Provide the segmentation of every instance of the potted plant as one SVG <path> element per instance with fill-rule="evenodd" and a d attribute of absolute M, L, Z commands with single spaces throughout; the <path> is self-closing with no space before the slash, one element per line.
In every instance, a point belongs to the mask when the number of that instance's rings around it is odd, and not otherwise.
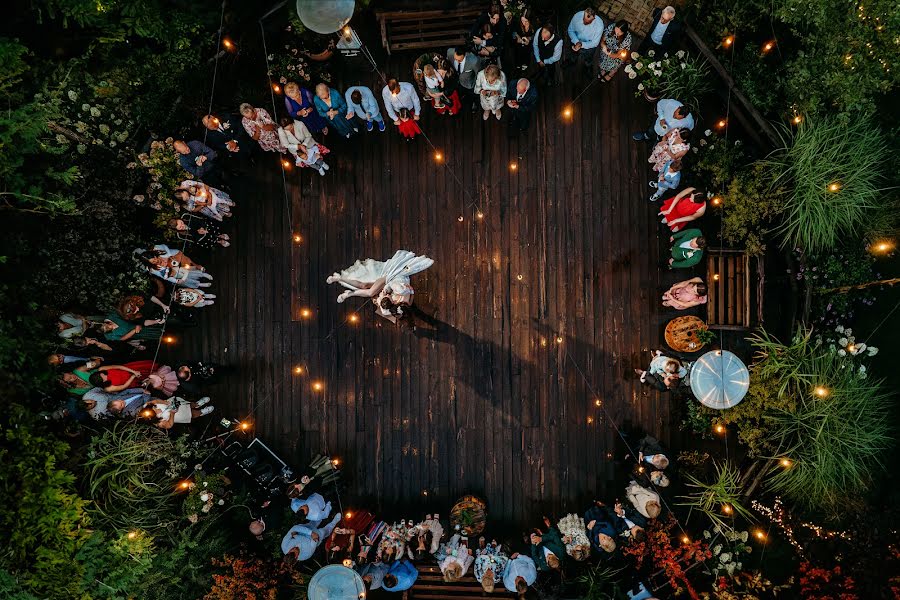
<path fill-rule="evenodd" d="M 709 79 L 709 69 L 705 60 L 693 57 L 683 50 L 679 50 L 672 56 L 665 52 L 662 57 L 657 57 L 655 50 L 650 50 L 645 57 L 635 51 L 631 53 L 632 62 L 625 66 L 625 71 L 629 79 L 639 79 L 635 96 L 642 96 L 652 103 L 664 96 L 677 99 L 693 107 L 698 106 L 698 98 L 712 89 Z"/>

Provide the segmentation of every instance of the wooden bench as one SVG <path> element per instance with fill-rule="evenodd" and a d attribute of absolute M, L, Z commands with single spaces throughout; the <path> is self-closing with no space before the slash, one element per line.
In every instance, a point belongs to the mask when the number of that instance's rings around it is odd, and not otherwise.
<path fill-rule="evenodd" d="M 410 592 L 410 598 L 418 600 L 447 600 L 471 598 L 515 598 L 515 594 L 506 591 L 502 583 L 497 584 L 492 594 L 485 594 L 479 582 L 474 579 L 472 568 L 459 582 L 445 582 L 438 566 L 433 564 L 415 564 L 420 574 Z"/>
<path fill-rule="evenodd" d="M 484 11 L 482 7 L 452 10 L 377 12 L 383 45 L 389 55 L 393 52 L 413 49 L 444 48 L 456 46 L 465 42 L 469 31 L 478 16 Z"/>
<path fill-rule="evenodd" d="M 707 272 L 706 281 L 708 286 L 707 325 L 713 329 L 742 330 L 751 327 L 752 306 L 756 308 L 757 324 L 761 323 L 762 299 L 762 260 L 752 258 L 742 251 L 710 247 L 707 251 Z M 752 291 L 751 281 L 753 277 L 751 262 L 756 262 L 757 281 L 756 294 Z"/>

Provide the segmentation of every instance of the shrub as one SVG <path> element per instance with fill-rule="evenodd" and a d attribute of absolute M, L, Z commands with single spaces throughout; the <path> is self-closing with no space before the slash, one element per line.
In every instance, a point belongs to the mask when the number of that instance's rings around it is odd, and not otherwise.
<path fill-rule="evenodd" d="M 784 222 L 777 230 L 782 238 L 782 247 L 799 247 L 811 255 L 833 250 L 842 240 L 864 235 L 868 222 L 892 210 L 891 201 L 881 186 L 884 180 L 888 150 L 885 136 L 867 119 L 858 119 L 846 124 L 831 116 L 817 120 L 805 119 L 794 133 L 785 128 L 782 137 L 783 147 L 770 155 L 765 164 L 773 169 L 774 185 L 784 185 L 788 189 L 785 199 Z"/>
<path fill-rule="evenodd" d="M 808 509 L 834 511 L 854 500 L 862 489 L 866 489 L 881 465 L 881 456 L 891 443 L 886 415 L 891 412 L 891 395 L 879 381 L 869 379 L 865 366 L 860 364 L 865 346 L 848 343 L 846 348 L 814 341 L 809 330 L 797 334 L 789 345 L 782 344 L 763 331 L 749 338 L 760 358 L 752 370 L 770 383 L 777 399 L 763 414 L 767 439 L 762 443 L 773 450 L 772 456 L 787 458 L 786 468 L 778 467 L 767 481 L 769 488 Z"/>
<path fill-rule="evenodd" d="M 712 524 L 715 531 L 732 531 L 734 527 L 733 517 L 740 517 L 745 520 L 755 520 L 752 514 L 742 503 L 743 490 L 740 484 L 740 471 L 726 462 L 721 464 L 715 463 L 716 477 L 711 483 L 707 483 L 689 474 L 685 475 L 687 487 L 695 490 L 680 498 L 684 501 L 679 504 L 688 507 L 691 513 L 696 510 L 707 517 Z"/>

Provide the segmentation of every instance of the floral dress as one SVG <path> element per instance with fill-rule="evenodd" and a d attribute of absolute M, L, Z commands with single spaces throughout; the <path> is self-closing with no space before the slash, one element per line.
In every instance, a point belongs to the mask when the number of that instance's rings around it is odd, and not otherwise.
<path fill-rule="evenodd" d="M 569 556 L 574 556 L 574 551 L 580 546 L 587 549 L 588 552 L 590 548 L 590 542 L 587 536 L 586 525 L 583 518 L 576 514 L 568 514 L 559 521 L 557 526 L 562 536 L 566 547 L 566 551 Z"/>
<path fill-rule="evenodd" d="M 499 546 L 491 544 L 483 549 L 477 550 L 477 555 L 475 559 L 473 569 L 475 579 L 480 582 L 488 570 L 492 570 L 494 583 L 497 584 L 502 581 L 504 572 L 509 559 Z"/>
<path fill-rule="evenodd" d="M 263 129 L 267 125 L 276 125 L 269 113 L 265 109 L 257 108 L 254 118 L 242 117 L 242 124 L 249 135 L 253 137 L 258 133 L 260 137 L 256 140 L 263 151 L 285 152 L 285 148 L 282 147 L 277 133 L 277 128 L 270 130 Z"/>
<path fill-rule="evenodd" d="M 408 535 L 408 526 L 402 521 L 386 528 L 383 534 L 377 550 L 377 557 L 380 559 L 385 556 L 385 552 L 395 560 L 401 559 L 405 552 Z"/>
<path fill-rule="evenodd" d="M 622 40 L 618 40 L 615 34 L 615 23 L 608 25 L 604 32 L 604 39 L 607 50 L 614 53 L 624 50 L 630 50 L 632 43 L 631 33 L 626 33 Z M 623 59 L 619 58 L 610 57 L 600 51 L 600 56 L 601 60 L 599 66 L 600 71 L 607 72 L 611 72 L 618 68 L 623 62 Z"/>
<path fill-rule="evenodd" d="M 673 142 L 676 129 L 671 129 L 662 140 L 655 145 L 651 155 L 647 161 L 653 165 L 653 170 L 660 173 L 664 168 L 667 162 L 671 161 L 673 156 L 687 152 L 690 148 L 690 144 L 685 142 L 677 143 Z"/>

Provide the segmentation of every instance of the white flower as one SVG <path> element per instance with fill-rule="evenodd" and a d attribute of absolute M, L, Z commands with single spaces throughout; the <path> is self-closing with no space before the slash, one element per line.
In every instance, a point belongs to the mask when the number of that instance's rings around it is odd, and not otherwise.
<path fill-rule="evenodd" d="M 637 87 L 638 90 L 644 90 L 644 85 L 641 83 L 639 83 Z M 62 137 L 61 135 L 60 137 Z"/>
<path fill-rule="evenodd" d="M 862 352 L 866 350 L 867 346 L 865 343 L 860 343 L 855 346 L 855 348 L 854 355 Z"/>
<path fill-rule="evenodd" d="M 110 129 L 108 125 L 104 124 L 99 124 L 99 129 L 100 133 L 104 135 L 108 135 L 110 131 Z"/>
<path fill-rule="evenodd" d="M 274 60 L 275 57 L 274 54 L 270 54 L 267 56 L 267 60 L 271 61 Z"/>
<path fill-rule="evenodd" d="M 67 139 L 64 135 L 60 134 L 56 134 L 55 138 L 58 143 L 63 144 L 67 143 Z"/>
<path fill-rule="evenodd" d="M 667 52 L 665 52 L 664 55 L 664 57 L 668 57 L 669 56 Z"/>
<path fill-rule="evenodd" d="M 117 144 L 118 143 L 114 140 L 110 140 L 109 145 L 112 148 L 116 146 Z"/>
<path fill-rule="evenodd" d="M 844 337 L 843 337 L 838 340 L 839 345 L 844 346 L 846 346 L 848 343 L 848 339 Z"/>
<path fill-rule="evenodd" d="M 77 93 L 73 90 L 68 90 L 67 95 L 69 99 L 73 101 L 77 100 Z"/>
<path fill-rule="evenodd" d="M 686 68 L 686 64 L 682 62 L 680 66 L 682 70 Z"/>
<path fill-rule="evenodd" d="M 86 146 L 83 144 L 78 144 L 76 148 L 78 153 L 80 154 L 84 154 L 86 151 Z"/>
<path fill-rule="evenodd" d="M 201 510 L 204 513 L 208 513 L 210 509 L 210 505 L 204 505 Z"/>
<path fill-rule="evenodd" d="M 218 501 L 218 505 L 224 505 L 225 503 L 224 499 L 219 499 Z"/>
<path fill-rule="evenodd" d="M 869 347 L 868 350 L 868 356 L 875 356 L 878 352 L 879 351 L 877 347 Z"/>
<path fill-rule="evenodd" d="M 643 63 L 639 62 L 638 61 L 635 65 L 635 68 L 639 70 L 643 69 Z"/>
<path fill-rule="evenodd" d="M 835 332 L 840 333 L 844 333 L 845 329 L 843 326 L 844 325 L 839 325 L 835 328 Z"/>
<path fill-rule="evenodd" d="M 637 77 L 637 74 L 633 72 L 629 73 L 628 74 L 629 79 L 633 79 Z"/>
<path fill-rule="evenodd" d="M 746 542 L 748 539 L 748 531 L 744 530 L 746 531 L 741 532 L 741 538 L 742 542 Z"/>
<path fill-rule="evenodd" d="M 868 376 L 868 374 L 866 373 L 860 373 L 859 377 L 862 379 L 866 379 Z"/>
<path fill-rule="evenodd" d="M 837 352 L 839 356 L 846 356 L 846 351 L 842 349 L 841 349 Z"/>
<path fill-rule="evenodd" d="M 652 57 L 655 56 L 655 51 L 651 49 L 651 50 L 648 51 L 648 56 Z"/>
<path fill-rule="evenodd" d="M 866 368 L 865 365 L 860 365 L 859 367 L 859 371 L 860 373 L 864 373 L 866 372 Z"/>
<path fill-rule="evenodd" d="M 721 554 L 719 558 L 720 562 L 724 563 L 728 563 L 731 559 L 733 554 L 729 552 L 725 552 Z"/>
<path fill-rule="evenodd" d="M 654 74 L 658 77 L 662 75 L 662 71 L 660 70 L 656 70 L 655 69 Z"/>
<path fill-rule="evenodd" d="M 848 328 L 843 332 L 849 337 L 852 336 L 852 329 Z"/>
<path fill-rule="evenodd" d="M 721 552 L 722 548 L 722 544 L 718 544 L 713 547 L 713 555 L 717 555 Z"/>
<path fill-rule="evenodd" d="M 207 502 L 209 499 L 209 494 L 205 493 L 204 493 L 200 495 L 200 500 L 203 502 Z"/>
<path fill-rule="evenodd" d="M 700 147 L 701 146 L 704 146 L 708 144 L 708 143 L 705 139 L 701 139 L 699 142 Z"/>
<path fill-rule="evenodd" d="M 637 52 L 631 52 L 631 58 L 634 60 L 638 59 L 640 56 L 641 55 Z"/>
<path fill-rule="evenodd" d="M 683 58 L 685 55 L 685 51 L 683 50 L 679 50 L 676 52 L 676 56 L 679 58 Z"/>
<path fill-rule="evenodd" d="M 91 116 L 95 117 L 99 117 L 101 113 L 98 107 L 92 107 L 91 106 L 90 111 Z"/>
<path fill-rule="evenodd" d="M 626 73 L 630 73 L 633 72 L 633 69 L 631 65 L 629 64 L 628 63 L 624 69 Z"/>
<path fill-rule="evenodd" d="M 203 484 L 204 487 L 208 487 L 208 481 L 204 481 Z"/>
<path fill-rule="evenodd" d="M 89 104 L 85 103 L 81 105 L 81 110 L 84 111 L 89 111 L 91 107 L 90 106 Z"/>
<path fill-rule="evenodd" d="M 711 535 L 709 531 L 708 530 L 704 530 L 703 535 L 705 539 L 710 539 Z"/>
<path fill-rule="evenodd" d="M 696 153 L 699 152 L 699 147 L 697 146 L 693 146 L 692 149 L 692 151 Z"/>
<path fill-rule="evenodd" d="M 710 136 L 712 133 L 710 129 L 706 129 L 704 133 L 705 136 Z"/>

